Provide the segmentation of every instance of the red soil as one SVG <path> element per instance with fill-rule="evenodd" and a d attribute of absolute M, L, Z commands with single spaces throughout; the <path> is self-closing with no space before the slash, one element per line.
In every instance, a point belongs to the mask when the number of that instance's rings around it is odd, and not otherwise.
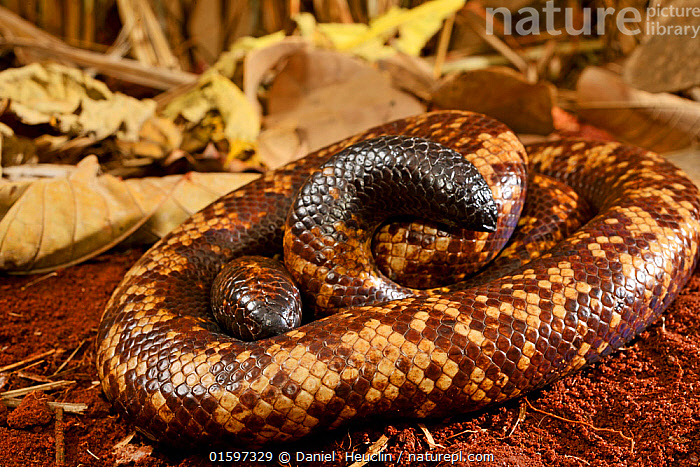
<path fill-rule="evenodd" d="M 278 465 L 281 452 L 291 453 L 290 465 L 304 465 L 305 461 L 297 461 L 297 453 L 328 453 L 331 465 L 352 465 L 346 454 L 365 454 L 384 434 L 387 440 L 381 453 L 387 465 L 451 465 L 449 460 L 410 458 L 408 454 L 455 454 L 455 465 L 538 466 L 700 466 L 700 319 L 700 270 L 696 273 L 664 317 L 626 347 L 599 363 L 538 392 L 484 412 L 455 416 L 447 420 L 424 420 L 424 431 L 416 420 L 376 420 L 340 429 L 297 444 L 272 447 L 272 465 Z M 55 466 L 57 443 L 64 452 L 66 466 L 136 465 L 141 466 L 190 466 L 209 465 L 209 453 L 177 453 L 153 445 L 137 434 L 126 446 L 116 446 L 134 430 L 113 411 L 98 385 L 94 359 L 96 330 L 105 303 L 128 267 L 143 253 L 140 249 L 103 255 L 97 259 L 48 276 L 0 277 L 0 368 L 45 352 L 56 350 L 38 361 L 0 373 L 0 392 L 35 385 L 45 381 L 72 380 L 76 384 L 52 391 L 50 400 L 88 404 L 83 415 L 65 413 L 60 423 L 45 401 L 32 396 L 17 409 L 4 410 L 0 403 L 0 466 Z M 468 461 L 468 454 L 493 454 L 493 461 Z M 53 373 L 78 349 L 74 356 L 58 374 Z M 428 432 L 436 445 L 431 450 Z"/>

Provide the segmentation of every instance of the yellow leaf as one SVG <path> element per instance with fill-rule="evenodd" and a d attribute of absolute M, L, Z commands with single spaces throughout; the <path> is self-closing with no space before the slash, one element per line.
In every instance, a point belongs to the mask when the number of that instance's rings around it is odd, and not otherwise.
<path fill-rule="evenodd" d="M 240 38 L 233 44 L 229 50 L 221 54 L 215 63 L 202 75 L 203 79 L 211 74 L 218 74 L 232 79 L 237 68 L 248 52 L 269 46 L 284 39 L 285 35 L 284 31 L 279 31 L 262 37 L 252 37 L 248 36 Z"/>
<path fill-rule="evenodd" d="M 233 82 L 215 72 L 201 78 L 196 88 L 170 102 L 163 111 L 163 115 L 174 120 L 178 115 L 187 120 L 194 127 L 205 122 L 207 115 L 217 115 L 221 117 L 224 126 L 223 131 L 224 136 L 228 141 L 230 150 L 229 157 L 236 157 L 244 151 L 253 148 L 260 129 L 260 121 L 258 113 L 250 104 L 241 90 Z M 213 135 L 209 138 L 214 140 Z"/>
<path fill-rule="evenodd" d="M 142 123 L 153 115 L 156 106 L 154 101 L 146 99 L 140 101 L 120 93 L 112 93 L 105 84 L 92 78 L 80 70 L 56 64 L 41 64 L 36 63 L 23 67 L 0 72 L 0 97 L 9 99 L 8 112 L 15 115 L 19 120 L 28 125 L 49 124 L 64 134 L 75 136 L 88 136 L 98 141 L 112 135 L 116 135 L 125 140 L 135 140 Z"/>
<path fill-rule="evenodd" d="M 367 25 L 359 23 L 346 24 L 342 23 L 323 23 L 318 25 L 318 31 L 324 35 L 336 50 L 350 52 L 368 60 L 373 61 L 388 57 L 396 53 L 395 49 L 389 46 L 384 45 L 386 37 L 374 34 Z"/>
<path fill-rule="evenodd" d="M 444 20 L 464 6 L 464 0 L 436 0 L 428 2 L 402 13 L 400 18 L 402 21 L 399 27 L 399 38 L 392 44 L 396 49 L 409 55 L 418 56 L 425 45 L 440 29 Z M 376 27 L 373 22 L 372 27 Z"/>
<path fill-rule="evenodd" d="M 310 38 L 318 45 L 325 45 L 317 36 L 318 31 L 336 50 L 349 52 L 372 61 L 386 58 L 394 54 L 397 50 L 410 55 L 417 56 L 430 38 L 438 32 L 444 20 L 464 6 L 465 0 L 431 0 L 410 10 L 394 7 L 381 16 L 371 21 L 369 26 L 361 23 L 326 23 L 316 24 L 311 15 L 301 14 L 295 17 L 302 36 Z M 398 32 L 399 37 L 388 46 L 384 44 Z"/>

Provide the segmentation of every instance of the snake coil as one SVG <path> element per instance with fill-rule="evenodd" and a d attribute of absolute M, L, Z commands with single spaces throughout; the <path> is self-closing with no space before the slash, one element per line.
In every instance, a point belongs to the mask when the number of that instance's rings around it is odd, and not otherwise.
<path fill-rule="evenodd" d="M 547 384 L 618 349 L 655 320 L 675 298 L 697 264 L 700 229 L 700 205 L 697 189 L 680 170 L 653 153 L 614 143 L 563 141 L 530 146 L 528 171 L 549 175 L 572 186 L 598 213 L 588 223 L 535 260 L 505 275 L 465 289 L 448 288 L 359 307 L 354 306 L 280 335 L 247 343 L 223 334 L 209 312 L 210 286 L 223 264 L 240 255 L 280 253 L 287 215 L 297 189 L 329 156 L 357 142 L 387 134 L 426 138 L 451 147 L 473 162 L 490 185 L 499 206 L 498 230 L 488 241 L 477 235 L 471 242 L 484 258 L 493 256 L 491 245 L 505 243 L 502 226 L 513 228 L 520 207 L 498 201 L 524 189 L 525 168 L 512 161 L 524 155 L 517 139 L 504 125 L 480 115 L 463 112 L 435 112 L 381 126 L 324 149 L 267 175 L 209 205 L 161 240 L 133 266 L 111 297 L 98 331 L 97 366 L 103 389 L 114 405 L 148 437 L 179 445 L 229 443 L 254 445 L 291 440 L 353 420 L 379 414 L 398 414 L 411 417 L 441 416 L 478 409 L 514 397 Z M 495 178 L 514 179 L 517 185 L 506 188 L 491 184 Z M 493 177 L 495 165 L 505 174 Z"/>

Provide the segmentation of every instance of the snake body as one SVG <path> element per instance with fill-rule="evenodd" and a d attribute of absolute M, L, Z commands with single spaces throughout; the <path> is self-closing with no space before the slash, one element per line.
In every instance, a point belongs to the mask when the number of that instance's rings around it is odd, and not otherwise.
<path fill-rule="evenodd" d="M 389 413 L 410 417 L 443 416 L 472 410 L 512 398 L 551 382 L 612 352 L 653 322 L 677 295 L 698 261 L 700 203 L 697 189 L 679 169 L 655 154 L 615 143 L 565 141 L 532 146 L 528 149 L 529 171 L 549 175 L 572 186 L 598 213 L 584 226 L 547 252 L 503 277 L 489 278 L 482 285 L 448 288 L 360 307 L 350 307 L 284 334 L 248 343 L 223 334 L 209 312 L 209 287 L 223 264 L 236 256 L 281 252 L 283 226 L 297 189 L 331 154 L 360 141 L 382 135 L 412 135 L 447 144 L 466 156 L 501 157 L 501 153 L 521 154 L 517 140 L 501 123 L 467 112 L 438 112 L 386 124 L 298 160 L 222 198 L 198 213 L 151 248 L 132 268 L 110 298 L 99 329 L 97 350 L 98 373 L 107 398 L 147 437 L 178 445 L 232 443 L 253 446 L 293 440 L 319 430 L 335 428 L 349 421 Z M 501 202 L 498 223 L 512 225 L 519 211 Z M 516 180 L 516 188 L 500 189 L 505 195 L 517 190 L 526 170 L 515 165 L 504 172 Z M 490 242 L 503 244 L 508 236 L 476 241 L 482 247 Z"/>

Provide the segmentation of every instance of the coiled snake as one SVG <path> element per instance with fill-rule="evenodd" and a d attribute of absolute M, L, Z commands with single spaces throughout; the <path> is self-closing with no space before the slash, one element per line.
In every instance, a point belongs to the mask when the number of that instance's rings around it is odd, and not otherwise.
<path fill-rule="evenodd" d="M 342 312 L 306 324 L 285 334 L 247 343 L 223 334 L 209 312 L 209 287 L 224 263 L 242 254 L 280 253 L 284 223 L 296 192 L 307 177 L 332 154 L 356 142 L 382 135 L 402 135 L 426 138 L 450 146 L 470 159 L 489 183 L 495 178 L 514 179 L 515 187 L 491 187 L 500 210 L 497 224 L 512 229 L 521 206 L 501 200 L 520 197 L 526 168 L 512 161 L 524 156 L 519 141 L 503 125 L 480 115 L 461 112 L 437 112 L 398 121 L 363 133 L 290 164 L 218 200 L 189 219 L 148 251 L 129 271 L 110 299 L 98 332 L 97 364 L 103 390 L 116 407 L 147 436 L 178 445 L 228 443 L 255 445 L 297 439 L 312 432 L 339 426 L 350 420 L 382 414 L 416 417 L 441 416 L 478 409 L 536 389 L 614 351 L 654 321 L 676 296 L 696 265 L 700 232 L 700 206 L 697 189 L 681 171 L 657 155 L 621 144 L 563 141 L 529 147 L 529 171 L 549 175 L 572 186 L 598 212 L 593 219 L 538 258 L 501 277 L 465 288 L 445 288 L 423 293 L 382 296 L 380 302 L 360 307 L 336 294 Z M 469 245 L 481 256 L 493 257 L 489 244 L 503 245 L 508 234 L 496 233 L 487 238 L 475 233 Z M 316 304 L 333 302 L 333 293 Z M 359 295 L 368 292 L 361 287 L 350 288 Z"/>

